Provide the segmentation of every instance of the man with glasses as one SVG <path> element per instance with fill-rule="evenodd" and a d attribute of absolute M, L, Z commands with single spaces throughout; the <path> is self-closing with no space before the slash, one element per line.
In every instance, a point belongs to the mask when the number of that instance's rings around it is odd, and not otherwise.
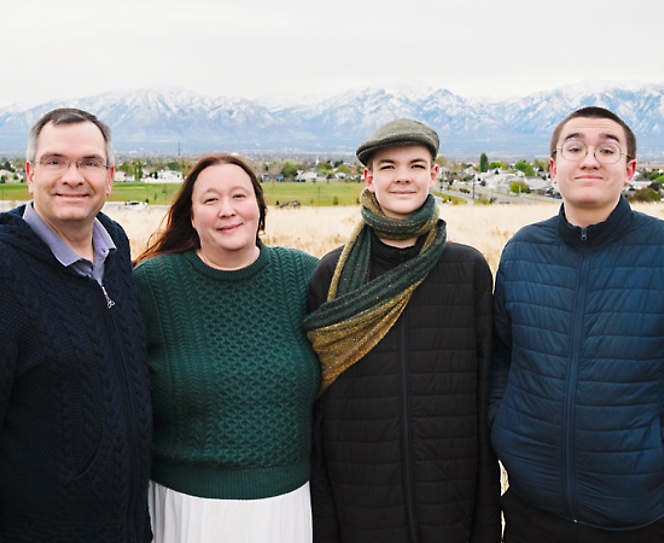
<path fill-rule="evenodd" d="M 613 113 L 600 107 L 587 107 L 570 114 L 554 131 L 550 148 L 550 172 L 564 200 L 557 217 L 523 228 L 505 245 L 496 279 L 494 306 L 494 338 L 490 413 L 492 443 L 509 476 L 509 489 L 502 497 L 506 543 L 662 542 L 664 537 L 664 221 L 633 211 L 621 192 L 636 172 L 636 139 L 631 129 Z"/>
<path fill-rule="evenodd" d="M 33 201 L 0 215 L 0 450 L 0 542 L 48 541 L 54 543 L 88 542 L 145 543 L 151 540 L 146 494 L 149 475 L 151 415 L 143 323 L 133 288 L 128 240 L 121 227 L 100 212 L 111 189 L 114 171 L 109 128 L 92 114 L 76 109 L 58 109 L 45 114 L 30 131 L 25 175 Z"/>

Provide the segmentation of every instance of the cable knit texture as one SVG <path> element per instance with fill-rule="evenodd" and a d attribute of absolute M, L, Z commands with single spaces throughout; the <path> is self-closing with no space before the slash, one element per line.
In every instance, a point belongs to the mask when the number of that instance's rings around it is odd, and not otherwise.
<path fill-rule="evenodd" d="M 0 542 L 101 543 L 149 542 L 151 538 L 146 497 L 150 455 L 151 415 L 144 329 L 133 286 L 127 237 L 119 226 L 103 215 L 98 216 L 118 247 L 107 258 L 104 285 L 115 306 L 109 308 L 98 282 L 75 274 L 63 267 L 23 220 L 23 207 L 0 215 L 0 313 L 3 317 L 0 335 Z"/>
<path fill-rule="evenodd" d="M 309 479 L 311 412 L 319 381 L 319 365 L 300 324 L 305 314 L 307 283 L 317 262 L 315 257 L 297 250 L 262 246 L 257 262 L 240 270 L 224 271 L 208 267 L 192 252 L 157 256 L 140 264 L 134 272 L 148 333 L 148 345 L 155 418 L 153 480 L 177 491 L 206 498 L 237 499 L 256 499 L 283 494 L 302 486 Z"/>

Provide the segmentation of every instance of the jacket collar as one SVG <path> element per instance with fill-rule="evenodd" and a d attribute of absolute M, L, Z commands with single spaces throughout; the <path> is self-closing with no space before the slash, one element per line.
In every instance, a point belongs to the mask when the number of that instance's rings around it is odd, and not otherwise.
<path fill-rule="evenodd" d="M 615 240 L 622 236 L 630 225 L 634 217 L 634 213 L 625 197 L 621 196 L 619 201 L 616 207 L 604 222 L 596 224 L 583 228 L 571 225 L 566 218 L 564 208 L 564 203 L 561 205 L 558 216 L 558 233 L 565 243 L 574 247 L 589 246 L 596 247 Z"/>
<path fill-rule="evenodd" d="M 418 255 L 424 243 L 426 236 L 420 236 L 414 245 L 409 247 L 400 248 L 385 244 L 379 239 L 373 230 L 371 230 L 372 245 L 371 250 L 371 256 L 374 264 L 387 267 L 385 269 L 390 269 L 395 266 Z"/>

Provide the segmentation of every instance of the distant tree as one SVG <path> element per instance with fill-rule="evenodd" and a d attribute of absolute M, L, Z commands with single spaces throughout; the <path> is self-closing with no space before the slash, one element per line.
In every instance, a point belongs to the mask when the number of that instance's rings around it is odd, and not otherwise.
<path fill-rule="evenodd" d="M 484 153 L 482 153 L 480 159 L 480 172 L 484 173 L 488 171 L 489 167 L 489 161 L 487 155 Z"/>
<path fill-rule="evenodd" d="M 328 161 L 324 161 L 326 162 L 320 162 L 316 164 L 315 169 L 317 172 L 325 175 L 335 167 Z"/>
<path fill-rule="evenodd" d="M 522 171 L 527 177 L 531 177 L 535 175 L 535 171 L 532 165 L 524 160 L 518 162 L 514 164 L 515 169 Z"/>
<path fill-rule="evenodd" d="M 639 171 L 639 175 L 641 179 L 642 178 L 646 180 L 657 180 L 661 177 L 664 177 L 664 176 L 662 176 L 660 171 L 655 169 L 644 169 Z"/>
<path fill-rule="evenodd" d="M 143 166 L 142 162 L 138 159 L 135 159 L 132 164 L 134 177 L 134 180 L 138 182 L 139 181 L 143 178 Z"/>
<path fill-rule="evenodd" d="M 634 191 L 627 196 L 630 201 L 643 202 L 659 202 L 661 197 L 659 192 L 651 188 L 645 188 Z"/>
<path fill-rule="evenodd" d="M 440 155 L 435 159 L 435 163 L 442 167 L 446 168 L 449 167 L 449 161 L 445 156 L 441 155 Z"/>
<path fill-rule="evenodd" d="M 121 162 L 117 164 L 116 164 L 115 168 L 116 172 L 123 172 L 127 174 L 131 174 L 133 170 L 133 166 L 130 163 L 126 162 Z"/>
<path fill-rule="evenodd" d="M 293 179 L 297 176 L 298 170 L 297 164 L 293 163 L 292 161 L 286 160 L 282 168 L 281 173 L 285 178 Z"/>
<path fill-rule="evenodd" d="M 517 193 L 517 194 L 522 193 L 531 193 L 530 188 L 523 180 L 514 181 L 510 182 L 510 192 Z"/>
<path fill-rule="evenodd" d="M 277 159 L 278 160 L 273 160 L 269 162 L 266 166 L 266 172 L 272 175 L 280 174 L 284 166 L 283 162 L 282 161 Z"/>

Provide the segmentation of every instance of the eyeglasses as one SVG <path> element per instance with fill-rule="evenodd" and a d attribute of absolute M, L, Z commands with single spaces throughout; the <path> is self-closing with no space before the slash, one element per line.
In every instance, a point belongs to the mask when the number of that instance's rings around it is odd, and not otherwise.
<path fill-rule="evenodd" d="M 72 161 L 61 157 L 49 157 L 41 160 L 36 163 L 41 166 L 45 172 L 51 175 L 63 175 L 68 171 L 72 163 L 76 165 L 76 167 L 81 174 L 85 176 L 92 177 L 104 175 L 109 168 L 108 164 L 104 163 L 102 159 L 94 157 L 80 159 L 76 161 Z"/>
<path fill-rule="evenodd" d="M 604 142 L 594 147 L 594 156 L 597 161 L 604 164 L 613 164 L 618 162 L 622 155 L 626 155 L 618 144 L 614 142 Z M 588 153 L 588 147 L 583 142 L 576 140 L 567 140 L 558 149 L 564 159 L 572 162 L 576 162 L 580 161 L 586 157 Z"/>

